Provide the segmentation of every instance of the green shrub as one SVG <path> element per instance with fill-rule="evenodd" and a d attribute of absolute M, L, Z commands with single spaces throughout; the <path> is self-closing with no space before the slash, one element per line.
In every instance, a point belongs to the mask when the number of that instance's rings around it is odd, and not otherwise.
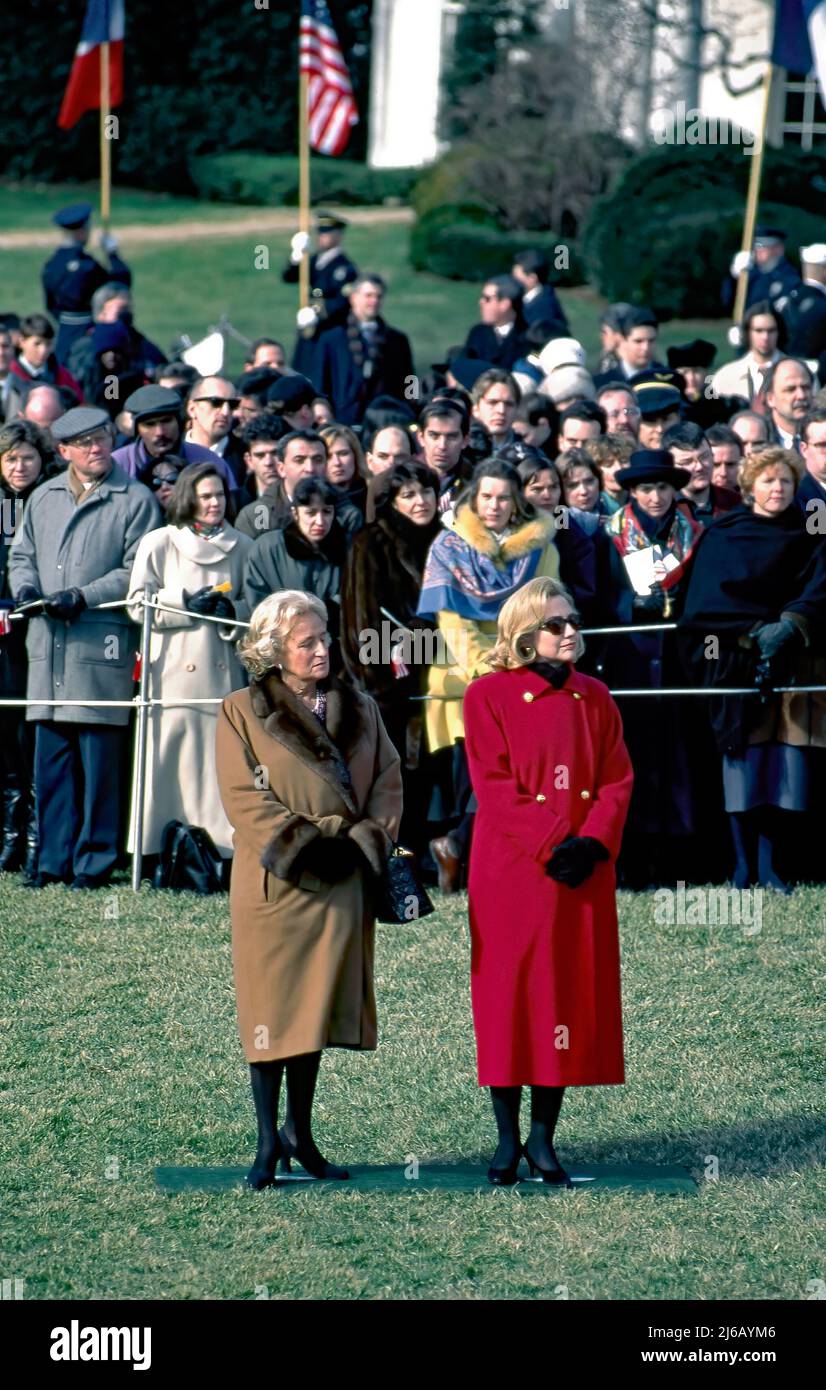
<path fill-rule="evenodd" d="M 594 204 L 585 231 L 583 250 L 591 277 L 609 301 L 623 300 L 651 306 L 660 318 L 724 316 L 720 293 L 733 254 L 741 244 L 750 159 L 731 146 L 663 147 L 639 157 L 626 170 L 613 192 Z M 794 260 L 801 244 L 823 237 L 823 190 L 826 185 L 826 157 L 791 150 L 767 150 L 758 220 L 784 227 L 790 233 L 786 253 Z"/>
<path fill-rule="evenodd" d="M 550 232 L 517 232 L 500 230 L 491 217 L 472 205 L 461 204 L 431 211 L 420 218 L 411 233 L 411 262 L 415 270 L 426 270 L 442 277 L 480 282 L 491 275 L 508 271 L 516 253 L 529 247 L 546 251 L 553 266 L 563 245 L 568 259 L 568 267 L 553 269 L 552 283 L 568 287 L 581 284 L 585 281 L 584 265 L 578 249 Z"/>
<path fill-rule="evenodd" d="M 189 161 L 189 174 L 198 196 L 212 201 L 289 206 L 297 206 L 299 199 L 299 170 L 297 158 L 289 156 L 272 156 L 244 150 L 225 154 L 200 155 Z M 419 171 L 407 169 L 372 169 L 353 161 L 316 156 L 311 161 L 312 200 L 315 206 L 326 202 L 355 205 L 376 205 L 388 201 L 406 202 Z"/>

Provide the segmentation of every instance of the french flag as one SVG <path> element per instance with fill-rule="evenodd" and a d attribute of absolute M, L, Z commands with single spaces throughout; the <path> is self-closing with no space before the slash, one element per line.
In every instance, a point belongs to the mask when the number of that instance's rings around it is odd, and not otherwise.
<path fill-rule="evenodd" d="M 826 104 L 826 0 L 777 0 L 772 62 L 797 76 L 807 77 L 814 68 L 816 73 L 822 101 Z"/>
<path fill-rule="evenodd" d="M 59 127 L 65 130 L 72 128 L 86 111 L 101 108 L 101 45 L 109 40 L 109 63 L 110 107 L 122 103 L 123 94 L 124 0 L 89 0 L 80 40 L 75 55 L 57 122 Z"/>

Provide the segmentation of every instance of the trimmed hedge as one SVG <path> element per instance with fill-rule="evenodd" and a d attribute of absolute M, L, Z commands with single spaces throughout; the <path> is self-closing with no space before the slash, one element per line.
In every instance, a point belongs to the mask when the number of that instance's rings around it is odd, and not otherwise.
<path fill-rule="evenodd" d="M 583 249 L 591 276 L 609 301 L 623 300 L 652 307 L 661 319 L 676 317 L 722 317 L 721 289 L 733 254 L 740 247 L 750 160 L 732 146 L 663 147 L 636 159 L 623 174 L 613 192 L 595 204 L 586 227 Z M 801 244 L 822 239 L 826 157 L 790 149 L 766 151 L 758 220 L 786 228 L 789 234 L 786 253 L 794 260 Z"/>
<path fill-rule="evenodd" d="M 189 161 L 189 174 L 199 197 L 212 201 L 283 206 L 297 206 L 299 201 L 299 170 L 297 156 L 271 156 L 255 152 L 238 151 L 232 153 L 197 156 Z M 373 169 L 353 161 L 314 156 L 311 165 L 312 197 L 315 205 L 331 202 L 348 205 L 377 205 L 387 201 L 407 202 L 413 185 L 421 171 L 417 169 Z"/>
<path fill-rule="evenodd" d="M 451 279 L 482 281 L 491 275 L 509 271 L 516 253 L 529 247 L 547 251 L 553 268 L 558 247 L 565 246 L 569 263 L 567 269 L 553 269 L 551 283 L 568 287 L 584 283 L 586 276 L 581 254 L 576 246 L 564 242 L 552 232 L 518 232 L 501 230 L 489 214 L 471 204 L 460 204 L 430 211 L 419 219 L 411 234 L 410 259 L 414 269 L 427 271 Z"/>

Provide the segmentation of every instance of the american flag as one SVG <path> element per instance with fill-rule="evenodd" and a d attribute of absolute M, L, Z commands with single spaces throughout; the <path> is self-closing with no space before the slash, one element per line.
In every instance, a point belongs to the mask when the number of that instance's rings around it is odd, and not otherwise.
<path fill-rule="evenodd" d="M 302 13 L 300 25 L 300 71 L 308 74 L 309 129 L 310 145 L 313 150 L 328 155 L 341 155 L 347 145 L 352 127 L 359 119 L 347 68 L 328 8 L 325 0 L 302 0 Z"/>

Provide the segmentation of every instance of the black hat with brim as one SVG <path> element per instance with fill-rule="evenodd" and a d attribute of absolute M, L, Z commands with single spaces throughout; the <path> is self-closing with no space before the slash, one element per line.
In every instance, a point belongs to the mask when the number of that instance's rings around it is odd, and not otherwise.
<path fill-rule="evenodd" d="M 482 359 L 466 357 L 458 357 L 448 364 L 450 373 L 462 388 L 471 392 L 476 382 L 483 373 L 493 369 L 494 364 Z"/>
<path fill-rule="evenodd" d="M 712 342 L 702 339 L 695 339 L 689 342 L 667 348 L 667 358 L 669 367 L 678 370 L 683 367 L 708 369 L 716 356 L 716 347 Z"/>
<path fill-rule="evenodd" d="M 669 450 L 660 449 L 656 450 L 642 449 L 634 452 L 631 456 L 627 467 L 616 472 L 615 479 L 622 488 L 629 489 L 644 483 L 667 482 L 678 491 L 686 486 L 692 476 L 689 471 L 675 466 L 673 455 Z"/>
<path fill-rule="evenodd" d="M 675 386 L 653 381 L 648 381 L 633 385 L 634 394 L 641 414 L 643 418 L 669 413 L 679 409 L 682 398 L 680 392 Z"/>

